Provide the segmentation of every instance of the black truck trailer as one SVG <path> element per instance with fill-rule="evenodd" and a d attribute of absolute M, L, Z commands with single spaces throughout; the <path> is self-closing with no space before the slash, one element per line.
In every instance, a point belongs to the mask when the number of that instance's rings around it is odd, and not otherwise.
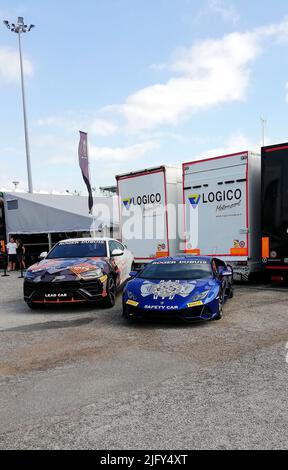
<path fill-rule="evenodd" d="M 0 269 L 3 268 L 6 262 L 5 252 L 6 240 L 6 232 L 5 221 L 4 204 L 3 195 L 0 191 Z"/>
<path fill-rule="evenodd" d="M 262 160 L 262 186 L 261 190 L 262 194 L 262 256 L 263 267 L 270 280 L 279 281 L 288 281 L 288 143 L 281 144 L 263 147 L 261 152 Z"/>

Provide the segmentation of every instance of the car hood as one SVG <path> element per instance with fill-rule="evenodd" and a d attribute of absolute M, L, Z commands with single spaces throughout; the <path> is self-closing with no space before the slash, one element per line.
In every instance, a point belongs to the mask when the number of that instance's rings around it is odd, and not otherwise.
<path fill-rule="evenodd" d="M 31 266 L 27 271 L 24 278 L 37 282 L 41 281 L 45 282 L 54 281 L 69 281 L 77 279 L 81 279 L 83 273 L 94 270 L 100 267 L 104 274 L 109 272 L 109 264 L 105 258 L 62 258 L 60 259 L 45 259 Z"/>
<path fill-rule="evenodd" d="M 219 291 L 219 283 L 212 276 L 203 280 L 187 281 L 189 280 L 148 280 L 137 278 L 129 281 L 125 289 L 125 295 L 127 300 L 131 299 L 133 301 L 137 302 L 139 307 L 146 308 L 150 306 L 161 305 L 168 308 L 175 306 L 175 308 L 186 308 L 188 304 L 195 302 L 202 304 L 206 304 L 215 299 Z M 200 300 L 197 297 L 206 292 L 208 294 Z"/>

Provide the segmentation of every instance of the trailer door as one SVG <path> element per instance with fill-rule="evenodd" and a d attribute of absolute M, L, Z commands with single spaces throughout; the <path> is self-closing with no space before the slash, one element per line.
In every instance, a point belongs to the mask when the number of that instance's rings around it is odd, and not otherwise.
<path fill-rule="evenodd" d="M 120 214 L 120 218 L 122 241 L 134 255 L 136 261 L 148 261 L 157 257 L 169 256 L 169 242 L 167 234 L 167 214 L 165 210 L 167 203 L 165 171 L 163 167 L 162 169 L 146 171 L 141 173 L 124 176 L 118 178 L 118 187 Z"/>
<path fill-rule="evenodd" d="M 248 213 L 247 194 L 248 176 L 247 172 L 248 164 L 247 155 L 241 157 L 229 157 L 191 164 L 184 168 L 184 189 L 186 228 L 186 252 L 200 255 L 212 255 L 223 257 L 227 260 L 247 260 L 248 254 Z"/>

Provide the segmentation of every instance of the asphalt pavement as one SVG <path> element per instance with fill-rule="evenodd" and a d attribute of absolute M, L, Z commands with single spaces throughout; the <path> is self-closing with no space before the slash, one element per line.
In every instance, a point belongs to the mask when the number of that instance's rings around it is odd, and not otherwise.
<path fill-rule="evenodd" d="M 287 393 L 288 289 L 265 286 L 236 286 L 234 298 L 226 304 L 223 320 L 200 324 L 128 324 L 122 319 L 120 294 L 114 308 L 105 310 L 99 307 L 58 308 L 31 312 L 22 299 L 22 280 L 16 272 L 8 278 L 0 278 L 0 449 L 283 449 L 287 448 L 288 428 Z"/>

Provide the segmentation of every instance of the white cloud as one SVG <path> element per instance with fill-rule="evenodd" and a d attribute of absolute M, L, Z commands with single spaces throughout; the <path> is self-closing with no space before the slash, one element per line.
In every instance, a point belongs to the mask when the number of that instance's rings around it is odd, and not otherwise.
<path fill-rule="evenodd" d="M 222 104 L 245 101 L 248 96 L 252 66 L 255 61 L 263 52 L 265 48 L 276 42 L 288 40 L 288 19 L 278 24 L 272 24 L 246 32 L 236 32 L 228 34 L 220 38 L 198 41 L 189 48 L 178 49 L 175 53 L 171 64 L 166 66 L 167 71 L 171 71 L 171 78 L 165 83 L 157 83 L 139 90 L 127 97 L 124 103 L 107 106 L 92 115 L 69 114 L 65 116 L 52 116 L 38 121 L 40 126 L 52 126 L 64 129 L 68 132 L 73 133 L 79 129 L 88 130 L 89 134 L 105 137 L 121 133 L 130 133 L 142 131 L 149 131 L 164 126 L 176 126 L 191 115 Z M 210 4 L 215 8 L 222 9 L 229 4 L 214 1 Z M 163 68 L 165 64 L 160 64 L 159 69 Z"/>
<path fill-rule="evenodd" d="M 137 143 L 120 146 L 101 146 L 89 145 L 92 174 L 94 168 L 95 174 L 93 180 L 100 184 L 104 181 L 108 184 L 114 182 L 114 173 L 128 172 L 131 167 L 144 166 L 143 161 L 151 166 L 158 160 L 156 153 L 161 135 L 170 134 L 178 136 L 173 129 L 167 131 L 164 126 L 176 126 L 195 113 L 200 112 L 220 104 L 245 101 L 248 95 L 252 65 L 265 49 L 280 41 L 288 41 L 288 21 L 267 26 L 243 33 L 235 32 L 216 39 L 208 39 L 195 43 L 189 48 L 178 50 L 173 57 L 172 63 L 165 69 L 171 73 L 170 79 L 165 83 L 148 86 L 130 95 L 123 104 L 110 106 L 93 113 L 81 115 L 72 113 L 61 116 L 51 116 L 38 122 L 42 125 L 64 129 L 75 135 L 67 140 L 61 133 L 62 141 L 51 137 L 51 142 L 43 142 L 44 153 L 49 155 L 46 161 L 58 165 L 77 165 L 77 156 L 78 136 L 76 131 L 80 129 L 87 130 L 89 134 L 107 137 L 118 133 L 137 132 Z M 202 157 L 216 156 L 250 149 L 259 152 L 261 145 L 261 129 L 259 120 L 259 142 L 252 142 L 240 132 L 225 140 L 225 145 L 206 150 Z M 287 103 L 288 101 L 288 82 L 287 84 Z M 99 164 L 102 170 L 99 174 Z M 201 158 L 198 154 L 194 158 Z"/>
<path fill-rule="evenodd" d="M 48 116 L 44 118 L 38 119 L 38 127 L 51 127 L 57 128 L 64 131 L 68 133 L 73 133 L 78 132 L 81 128 L 84 132 L 86 130 L 90 134 L 100 136 L 109 136 L 114 134 L 119 130 L 116 124 L 110 120 L 97 117 L 89 116 L 88 114 L 84 115 L 73 113 L 67 113 L 63 115 L 54 115 Z"/>
<path fill-rule="evenodd" d="M 252 151 L 256 153 L 260 154 L 261 150 L 262 142 L 260 138 L 259 141 L 253 141 L 240 132 L 236 132 L 229 137 L 225 139 L 225 145 L 215 148 L 209 149 L 202 154 L 195 156 L 194 160 L 204 159 L 211 158 L 223 155 L 227 155 L 244 151 Z M 269 145 L 270 141 L 268 138 L 264 144 Z M 259 126 L 259 136 L 260 134 L 260 124 Z"/>
<path fill-rule="evenodd" d="M 113 148 L 109 147 L 97 147 L 92 145 L 90 148 L 89 154 L 92 161 L 104 160 L 108 161 L 121 162 L 127 161 L 134 160 L 143 156 L 147 153 L 160 147 L 157 143 L 149 142 L 141 143 L 125 147 L 117 147 Z"/>
<path fill-rule="evenodd" d="M 81 125 L 80 124 L 81 119 L 77 120 L 78 119 L 73 116 L 62 115 L 52 115 L 45 118 L 38 119 L 38 123 L 37 121 L 39 127 L 51 127 L 58 128 L 67 132 L 74 132 L 80 129 Z"/>
<path fill-rule="evenodd" d="M 198 43 L 189 49 L 183 50 L 177 54 L 177 57 L 171 67 L 172 71 L 178 75 L 172 78 L 165 84 L 157 84 L 143 89 L 129 96 L 124 104 L 114 108 L 126 119 L 129 130 L 150 129 L 165 124 L 175 125 L 189 114 L 226 102 L 245 100 L 249 81 L 249 63 L 253 61 L 260 52 L 257 39 L 251 34 L 232 33 L 219 40 L 208 40 Z"/>
<path fill-rule="evenodd" d="M 101 161 L 108 165 L 117 162 L 121 163 L 136 160 L 153 150 L 159 149 L 159 144 L 156 142 L 147 141 L 140 143 L 121 147 L 101 146 L 96 146 L 90 143 L 88 147 L 90 164 L 94 161 Z M 49 148 L 49 156 L 44 159 L 47 165 L 53 164 L 56 165 L 66 165 L 73 166 L 77 165 L 78 157 L 78 141 L 76 138 L 68 141 L 64 138 L 57 138 L 47 135 L 43 136 L 33 137 L 32 141 L 35 148 L 38 148 L 43 154 L 43 150 Z"/>
<path fill-rule="evenodd" d="M 17 50 L 9 47 L 0 46 L 0 83 L 8 83 L 18 81 L 20 77 L 19 54 Z M 31 61 L 26 58 L 23 58 L 23 64 L 24 74 L 27 76 L 33 76 L 33 65 Z"/>
<path fill-rule="evenodd" d="M 207 15 L 211 14 L 220 16 L 223 20 L 235 24 L 240 20 L 240 16 L 235 6 L 232 2 L 225 0 L 209 0 L 205 8 L 201 11 L 200 16 Z"/>
<path fill-rule="evenodd" d="M 42 167 L 48 166 L 52 164 L 55 165 L 77 165 L 78 153 L 78 142 L 79 140 L 77 134 L 72 138 L 68 140 L 65 136 L 61 136 L 49 134 L 42 135 L 31 133 L 31 147 L 33 149 L 32 160 L 34 155 L 38 155 L 38 158 L 34 160 L 34 164 L 38 164 Z"/>
<path fill-rule="evenodd" d="M 136 131 L 155 128 L 164 125 L 178 125 L 180 121 L 188 117 L 192 114 L 224 103 L 244 101 L 247 97 L 250 83 L 251 65 L 263 51 L 267 42 L 288 40 L 288 21 L 283 21 L 282 23 L 259 28 L 249 32 L 228 34 L 219 39 L 208 39 L 194 44 L 191 48 L 179 50 L 175 56 L 170 68 L 174 75 L 166 83 L 152 85 L 142 89 L 129 96 L 123 104 L 108 107 L 104 110 L 119 115 L 125 120 L 124 128 L 129 131 Z"/>
<path fill-rule="evenodd" d="M 115 134 L 118 130 L 118 126 L 111 121 L 97 118 L 93 120 L 93 121 L 89 126 L 89 132 L 93 135 L 105 136 L 109 136 Z"/>
<path fill-rule="evenodd" d="M 18 169 L 16 175 L 15 172 L 13 177 L 12 178 L 11 174 L 1 172 L 0 175 L 0 191 L 11 191 L 15 190 L 15 186 L 12 181 L 18 181 L 19 183 L 18 188 L 16 189 L 22 190 L 22 191 L 26 189 L 26 185 L 25 182 L 26 176 Z"/>

